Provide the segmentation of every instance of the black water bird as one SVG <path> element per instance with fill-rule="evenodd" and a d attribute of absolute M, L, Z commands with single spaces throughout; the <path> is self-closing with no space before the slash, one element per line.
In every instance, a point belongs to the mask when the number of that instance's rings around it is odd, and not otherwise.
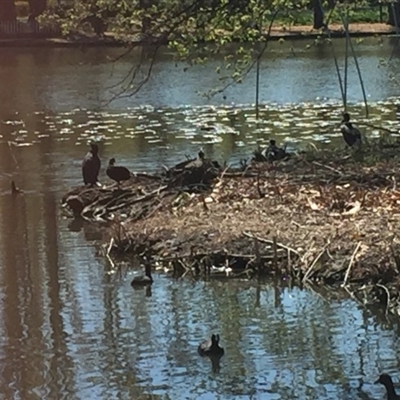
<path fill-rule="evenodd" d="M 344 140 L 348 146 L 353 147 L 351 146 L 358 145 L 358 147 L 361 143 L 361 134 L 358 128 L 350 122 L 350 117 L 349 113 L 345 112 L 343 115 L 343 119 L 342 119 L 340 128 L 343 136 Z"/>
<path fill-rule="evenodd" d="M 92 142 L 90 145 L 91 148 L 84 158 L 82 164 L 82 173 L 85 186 L 86 185 L 90 184 L 91 186 L 96 184 L 98 181 L 98 177 L 101 165 L 101 162 L 98 155 L 98 145 Z"/>
<path fill-rule="evenodd" d="M 266 148 L 264 157 L 271 160 L 279 160 L 284 158 L 288 155 L 286 152 L 286 148 L 281 148 L 276 145 L 276 141 L 272 138 L 269 142 L 269 146 Z"/>
<path fill-rule="evenodd" d="M 109 160 L 109 164 L 106 170 L 106 174 L 107 174 L 109 178 L 116 181 L 119 185 L 121 181 L 125 181 L 130 179 L 131 178 L 131 174 L 129 170 L 125 167 L 121 166 L 116 166 L 114 165 L 116 161 L 114 157 Z"/>
<path fill-rule="evenodd" d="M 198 354 L 203 357 L 207 356 L 210 357 L 216 357 L 221 358 L 224 354 L 224 350 L 223 348 L 219 346 L 219 339 L 220 339 L 218 334 L 216 335 L 212 334 L 211 339 L 201 342 L 198 347 Z"/>
<path fill-rule="evenodd" d="M 145 267 L 145 275 L 136 276 L 132 279 L 131 284 L 131 286 L 136 287 L 143 287 L 147 286 L 152 285 L 153 281 L 153 279 L 151 273 L 151 264 L 148 262 L 146 262 Z"/>
<path fill-rule="evenodd" d="M 375 381 L 375 384 L 381 384 L 385 386 L 387 394 L 387 400 L 400 400 L 400 395 L 396 394 L 391 376 L 385 373 L 384 373 L 379 376 L 379 377 L 377 381 Z"/>

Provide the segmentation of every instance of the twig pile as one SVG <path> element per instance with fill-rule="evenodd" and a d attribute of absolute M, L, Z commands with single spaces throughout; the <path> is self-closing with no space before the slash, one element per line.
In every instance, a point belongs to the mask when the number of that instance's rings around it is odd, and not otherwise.
<path fill-rule="evenodd" d="M 205 186 L 205 190 L 199 193 L 191 193 L 183 188 L 169 185 L 165 180 L 152 178 L 151 190 L 139 189 L 138 185 L 129 188 L 130 195 L 125 192 L 102 204 L 101 194 L 89 207 L 92 211 L 99 204 L 106 205 L 107 215 L 123 209 L 126 214 L 112 224 L 111 235 L 114 240 L 109 252 L 116 255 L 134 253 L 152 258 L 155 262 L 179 272 L 208 275 L 241 276 L 276 275 L 299 280 L 343 285 L 352 294 L 358 291 L 386 302 L 388 309 L 397 308 L 397 290 L 400 286 L 399 272 L 400 262 L 398 230 L 400 226 L 400 191 L 396 188 L 400 177 L 397 166 L 390 162 L 378 163 L 371 167 L 362 166 L 350 157 L 339 160 L 308 159 L 304 154 L 278 163 L 254 163 L 239 170 L 226 170 Z M 118 206 L 122 199 L 124 206 Z"/>

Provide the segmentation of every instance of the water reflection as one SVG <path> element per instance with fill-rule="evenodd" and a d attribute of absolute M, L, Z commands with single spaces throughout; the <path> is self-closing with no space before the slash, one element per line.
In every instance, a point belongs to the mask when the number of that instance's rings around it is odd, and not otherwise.
<path fill-rule="evenodd" d="M 1 306 L 0 327 L 3 340 L 0 349 L 3 368 L 0 386 L 6 398 L 127 398 L 140 398 L 140 392 L 175 398 L 249 398 L 348 399 L 363 395 L 379 396 L 382 389 L 371 384 L 382 369 L 395 374 L 399 366 L 397 329 L 384 330 L 367 311 L 339 292 L 336 300 L 329 302 L 314 292 L 264 283 L 228 281 L 193 282 L 189 280 L 172 280 L 161 274 L 156 274 L 151 296 L 144 290 L 132 290 L 130 283 L 132 275 L 130 271 L 115 280 L 104 260 L 96 257 L 92 246 L 87 246 L 83 229 L 79 234 L 67 228 L 71 221 L 60 219 L 50 192 L 40 208 L 34 203 L 40 199 L 35 194 L 19 196 L 4 195 L 0 197 L 2 213 L 1 272 Z M 197 344 L 215 330 L 220 332 L 225 354 L 218 364 L 198 357 Z M 36 216 L 32 209 L 41 210 L 44 215 Z"/>
<path fill-rule="evenodd" d="M 0 81 L 4 82 L 0 100 L 9 102 L 11 111 L 21 111 L 21 104 L 27 104 L 31 96 L 36 98 L 37 107 L 30 111 L 51 110 L 55 112 L 68 111 L 77 107 L 98 110 L 118 91 L 114 86 L 123 80 L 130 69 L 138 63 L 142 56 L 138 49 L 116 63 L 110 62 L 126 50 L 105 48 L 89 49 L 26 49 L 0 48 Z M 330 44 L 314 45 L 314 40 L 288 41 L 284 44 L 271 41 L 262 64 L 261 102 L 296 103 L 307 101 L 314 101 L 318 98 L 331 99 L 341 99 Z M 215 69 L 221 66 L 223 53 L 208 64 L 191 67 L 184 72 L 187 66 L 176 62 L 166 50 L 159 53 L 152 71 L 152 76 L 145 89 L 134 96 L 119 99 L 106 106 L 117 111 L 149 103 L 156 107 L 177 107 L 184 104 L 199 106 L 209 104 L 254 104 L 254 73 L 250 73 L 243 85 L 232 86 L 211 100 L 198 95 L 199 91 L 204 92 L 223 86 Z M 399 66 L 397 50 L 392 54 L 396 38 L 365 38 L 355 44 L 369 99 L 375 101 L 398 95 L 398 86 L 393 79 L 392 69 L 398 71 Z M 349 71 L 349 101 L 361 101 L 362 95 L 353 61 L 350 60 Z M 333 42 L 341 66 L 344 56 L 344 40 L 338 39 Z M 145 76 L 149 64 L 145 64 L 138 75 L 139 80 Z M 235 53 L 235 48 L 228 48 L 226 52 Z M 381 64 L 382 60 L 391 60 L 389 64 Z"/>
<path fill-rule="evenodd" d="M 208 156 L 234 161 L 247 156 L 257 144 L 267 143 L 270 136 L 297 145 L 315 140 L 336 144 L 340 138 L 334 124 L 340 120 L 340 107 L 337 102 L 310 101 L 319 96 L 339 98 L 327 50 L 316 47 L 309 51 L 299 48 L 289 52 L 287 47 L 274 43 L 266 63 L 262 89 L 264 98 L 260 121 L 255 121 L 251 79 L 243 86 L 227 90 L 227 100 L 215 98 L 211 102 L 194 94 L 198 88 L 215 87 L 215 79 L 206 67 L 197 67 L 185 76 L 165 54 L 156 65 L 154 76 L 146 90 L 134 98 L 119 100 L 105 109 L 100 106 L 105 87 L 123 74 L 129 61 L 123 61 L 110 76 L 106 57 L 116 50 L 36 49 L 1 49 L 0 81 L 3 89 L 0 93 L 0 300 L 0 355 L 1 362 L 0 391 L 5 398 L 120 399 L 171 398 L 176 399 L 330 399 L 381 398 L 384 389 L 372 384 L 381 372 L 388 372 L 399 382 L 399 321 L 367 310 L 337 290 L 333 301 L 326 301 L 323 288 L 304 289 L 274 283 L 214 280 L 207 282 L 172 279 L 159 271 L 154 274 L 154 286 L 145 290 L 132 290 L 132 268 L 127 264 L 116 273 L 104 258 L 98 255 L 94 242 L 102 239 L 102 229 L 78 219 L 65 219 L 60 206 L 60 199 L 67 189 L 81 182 L 80 164 L 89 139 L 99 139 L 103 167 L 112 155 L 132 170 L 150 170 L 179 161 L 186 152 L 196 153 L 201 144 Z M 386 73 L 398 71 L 397 58 L 384 70 L 375 68 L 379 62 L 375 38 L 358 46 L 370 87 L 371 98 L 382 100 L 397 91 Z M 226 354 L 217 363 L 199 358 L 197 344 L 213 332 L 219 332 Z M 398 130 L 396 101 L 374 102 L 371 121 Z M 15 196 L 10 194 L 11 178 L 25 193 Z M 353 104 L 350 111 L 357 120 L 362 117 L 362 107 Z M 350 97 L 359 101 L 357 84 L 352 84 Z M 382 55 L 390 53 L 391 46 L 383 41 Z M 210 131 L 200 130 L 205 124 L 214 126 Z M 103 168 L 101 180 L 106 180 Z"/>

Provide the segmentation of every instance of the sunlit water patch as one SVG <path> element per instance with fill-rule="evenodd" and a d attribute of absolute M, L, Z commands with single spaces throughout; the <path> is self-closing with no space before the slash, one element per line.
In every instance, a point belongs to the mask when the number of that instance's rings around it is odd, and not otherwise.
<path fill-rule="evenodd" d="M 102 161 L 101 182 L 109 182 L 104 170 L 109 158 L 113 157 L 134 171 L 153 171 L 185 159 L 186 154 L 195 155 L 201 146 L 208 156 L 235 163 L 250 156 L 258 145 L 265 146 L 272 137 L 293 151 L 313 142 L 326 146 L 343 146 L 339 130 L 342 108 L 331 54 L 319 46 L 288 52 L 288 46 L 272 42 L 262 66 L 260 115 L 257 120 L 254 108 L 254 74 L 242 85 L 228 88 L 225 93 L 208 100 L 195 93 L 217 86 L 212 72 L 215 65 L 195 67 L 183 76 L 182 66 L 162 55 L 149 82 L 136 96 L 119 98 L 107 107 L 99 99 L 109 95 L 108 87 L 132 66 L 132 60 L 122 60 L 111 75 L 109 58 L 115 49 L 1 49 L 0 136 L 0 320 L 2 373 L 0 377 L 0 399 L 143 399 L 153 397 L 178 399 L 377 399 L 383 397 L 384 388 L 371 384 L 382 371 L 391 373 L 396 382 L 400 382 L 399 338 L 397 325 L 380 320 L 339 292 L 334 300 L 326 301 L 319 293 L 272 284 L 241 281 L 192 281 L 187 277 L 178 281 L 157 271 L 151 292 L 131 289 L 130 281 L 137 268 L 128 264 L 128 270 L 115 272 L 107 262 L 97 254 L 94 241 L 104 242 L 102 234 L 94 225 L 64 218 L 60 209 L 60 198 L 66 191 L 82 182 L 81 161 L 90 140 L 98 141 Z M 357 78 L 353 70 L 349 77 L 350 112 L 355 121 L 375 126 L 361 128 L 370 136 L 381 136 L 380 126 L 387 128 L 394 137 L 399 129 L 399 103 L 398 88 L 388 72 L 398 76 L 399 63 L 396 57 L 389 66 L 377 68 L 380 48 L 374 39 L 357 47 L 366 83 L 371 116 L 365 119 Z M 213 332 L 219 333 L 225 354 L 216 370 L 209 360 L 198 357 L 197 344 Z M 12 178 L 25 193 L 14 197 L 9 192 Z M 390 55 L 392 42 L 388 39 L 383 52 Z M 343 48 L 336 53 L 343 59 Z"/>
<path fill-rule="evenodd" d="M 232 162 L 251 157 L 253 150 L 258 146 L 265 147 L 271 138 L 275 138 L 279 144 L 286 144 L 290 151 L 298 150 L 310 143 L 325 143 L 334 146 L 344 146 L 339 128 L 342 110 L 339 104 L 318 104 L 306 103 L 297 105 L 261 104 L 258 120 L 253 106 L 235 106 L 211 107 L 207 106 L 172 108 L 139 107 L 116 113 L 103 111 L 99 112 L 78 110 L 59 114 L 34 113 L 27 115 L 22 120 L 20 114 L 14 119 L 1 120 L 2 136 L 1 141 L 10 142 L 16 147 L 34 143 L 39 144 L 50 137 L 57 142 L 65 142 L 60 148 L 66 149 L 71 158 L 80 159 L 85 152 L 89 141 L 94 140 L 101 144 L 101 156 L 106 159 L 115 156 L 119 163 L 123 163 L 134 170 L 142 171 L 156 170 L 161 164 L 170 165 L 180 161 L 185 154 L 196 154 L 202 146 L 208 156 Z M 378 137 L 389 132 L 395 137 L 400 128 L 400 121 L 397 114 L 398 102 L 394 100 L 369 104 L 369 117 L 365 118 L 365 111 L 361 104 L 352 105 L 349 110 L 354 121 L 368 137 Z"/>

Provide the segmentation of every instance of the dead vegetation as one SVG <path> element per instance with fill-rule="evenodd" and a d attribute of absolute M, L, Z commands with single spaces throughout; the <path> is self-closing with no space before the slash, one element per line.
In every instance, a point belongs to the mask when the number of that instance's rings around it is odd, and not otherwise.
<path fill-rule="evenodd" d="M 78 188 L 64 197 L 65 204 L 80 203 L 75 213 L 81 213 L 86 219 L 110 221 L 110 243 L 106 253 L 114 257 L 135 254 L 152 259 L 154 263 L 183 274 L 248 278 L 261 275 L 272 275 L 287 279 L 340 285 L 361 301 L 384 301 L 388 310 L 397 312 L 400 259 L 399 245 L 400 211 L 399 167 L 392 157 L 385 157 L 391 161 L 358 162 L 355 154 L 339 155 L 330 151 L 298 154 L 281 161 L 242 163 L 242 167 L 236 170 L 219 168 L 211 163 L 187 170 L 183 168 L 174 169 L 161 175 L 138 175 L 119 189 L 115 186 L 99 189 Z"/>

